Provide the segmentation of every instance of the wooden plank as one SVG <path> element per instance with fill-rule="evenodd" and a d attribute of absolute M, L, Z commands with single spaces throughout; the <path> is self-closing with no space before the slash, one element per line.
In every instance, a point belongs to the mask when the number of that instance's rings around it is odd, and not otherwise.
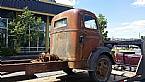
<path fill-rule="evenodd" d="M 65 61 L 50 61 L 50 62 L 36 63 L 27 63 L 13 64 L 1 64 L 0 67 L 0 72 L 15 72 L 22 71 L 26 71 L 26 74 L 31 74 L 43 72 L 49 71 L 53 71 L 60 70 L 67 66 L 69 64 Z"/>
<path fill-rule="evenodd" d="M 21 63 L 28 63 L 33 59 L 24 59 L 20 60 L 7 60 L 1 61 L 1 64 L 8 64 Z"/>

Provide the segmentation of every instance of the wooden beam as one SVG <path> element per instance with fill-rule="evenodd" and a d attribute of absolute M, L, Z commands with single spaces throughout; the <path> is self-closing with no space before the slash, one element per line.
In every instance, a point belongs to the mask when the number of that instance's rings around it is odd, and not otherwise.
<path fill-rule="evenodd" d="M 17 11 L 23 11 L 23 9 L 20 9 L 7 7 L 0 6 L 0 9 L 10 10 Z M 49 16 L 55 16 L 55 14 L 45 13 L 42 12 L 30 11 L 35 14 L 39 14 Z"/>

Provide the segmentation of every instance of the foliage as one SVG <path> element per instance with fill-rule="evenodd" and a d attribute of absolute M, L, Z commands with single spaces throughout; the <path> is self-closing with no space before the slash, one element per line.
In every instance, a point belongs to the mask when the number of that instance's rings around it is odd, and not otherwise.
<path fill-rule="evenodd" d="M 0 56 L 10 56 L 18 54 L 17 53 L 15 49 L 9 48 L 0 48 Z"/>
<path fill-rule="evenodd" d="M 107 19 L 105 18 L 106 17 L 101 14 L 99 14 L 98 19 L 99 24 L 100 28 L 100 32 L 101 32 L 103 36 L 103 40 L 107 40 L 107 37 L 108 31 L 105 31 L 105 30 L 107 27 Z"/>
<path fill-rule="evenodd" d="M 20 50 L 20 45 L 21 43 L 25 43 L 27 41 L 31 41 L 32 39 L 34 40 L 38 38 L 39 34 L 39 27 L 41 26 L 42 22 L 41 18 L 39 17 L 36 18 L 31 12 L 31 11 L 28 10 L 28 8 L 25 8 L 22 13 L 21 15 L 16 16 L 16 18 L 12 21 L 9 23 L 9 35 L 13 35 L 14 45 L 14 46 L 17 52 L 18 51 Z"/>
<path fill-rule="evenodd" d="M 141 39 L 145 40 L 145 36 L 141 36 Z"/>

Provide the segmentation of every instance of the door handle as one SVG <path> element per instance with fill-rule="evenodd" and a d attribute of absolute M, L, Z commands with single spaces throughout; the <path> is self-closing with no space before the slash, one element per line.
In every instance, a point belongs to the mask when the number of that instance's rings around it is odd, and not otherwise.
<path fill-rule="evenodd" d="M 79 41 L 81 44 L 84 40 L 84 36 L 82 34 L 79 39 Z"/>

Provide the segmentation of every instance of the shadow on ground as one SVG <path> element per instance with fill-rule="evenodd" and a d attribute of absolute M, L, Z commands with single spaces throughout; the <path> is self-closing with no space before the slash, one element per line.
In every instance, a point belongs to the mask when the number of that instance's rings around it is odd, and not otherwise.
<path fill-rule="evenodd" d="M 58 79 L 60 80 L 58 81 L 54 81 L 57 82 L 93 82 L 89 77 L 87 74 L 78 73 L 73 75 L 68 75 L 57 77 L 55 78 Z"/>
<path fill-rule="evenodd" d="M 54 77 L 50 76 L 40 77 L 39 78 L 35 75 L 31 76 L 22 75 L 10 77 L 1 78 L 0 81 L 1 82 L 14 82 L 18 81 L 29 82 L 93 82 L 90 78 L 88 74 L 89 73 L 83 73 L 85 72 L 81 73 L 76 73 L 72 75 L 60 75 L 52 76 Z M 108 82 L 120 82 L 121 81 L 116 81 L 114 80 L 114 76 L 112 74 Z M 138 81 L 135 82 L 145 82 L 145 80 L 140 81 L 142 80 Z M 116 79 L 120 79 L 122 77 L 116 77 Z M 52 78 L 54 79 L 52 81 L 51 77 Z M 128 82 L 130 82 L 129 80 Z M 132 80 L 131 82 L 133 82 Z"/>
<path fill-rule="evenodd" d="M 10 77 L 0 78 L 0 82 L 13 82 L 25 80 L 28 80 L 37 78 L 38 77 L 34 75 L 32 76 L 20 75 L 21 76 L 16 76 Z"/>
<path fill-rule="evenodd" d="M 48 82 L 94 82 L 89 78 L 88 74 L 84 73 L 75 73 L 77 74 L 70 75 L 56 76 L 57 81 L 55 80 L 56 81 L 52 81 L 48 80 Z M 21 76 L 8 77 L 2 78 L 1 77 L 0 82 L 12 82 L 21 81 L 28 80 L 25 82 L 29 81 L 31 82 L 32 78 L 33 79 L 36 79 L 38 77 L 34 75 L 33 76 L 19 75 Z M 40 81 L 38 80 L 36 81 L 38 81 L 40 82 L 41 80 Z M 46 79 L 45 82 L 47 82 Z M 34 81 L 33 81 L 32 82 L 36 82 Z M 41 78 L 43 78 L 42 76 Z"/>

